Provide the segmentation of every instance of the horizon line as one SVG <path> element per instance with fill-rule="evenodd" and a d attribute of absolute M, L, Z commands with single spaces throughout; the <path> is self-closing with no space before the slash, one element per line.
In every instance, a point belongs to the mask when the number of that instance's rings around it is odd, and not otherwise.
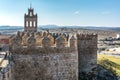
<path fill-rule="evenodd" d="M 120 27 L 120 26 L 98 26 L 92 25 L 94 26 L 90 25 L 62 25 L 50 24 L 41 24 L 43 25 L 38 25 L 38 27 L 43 26 L 53 26 L 62 27 L 69 26 L 73 27 L 71 26 L 84 27 L 111 27 L 115 28 L 116 27 Z M 0 27 L 3 26 L 15 27 L 16 26 L 23 27 L 25 26 L 17 25 L 0 25 Z"/>

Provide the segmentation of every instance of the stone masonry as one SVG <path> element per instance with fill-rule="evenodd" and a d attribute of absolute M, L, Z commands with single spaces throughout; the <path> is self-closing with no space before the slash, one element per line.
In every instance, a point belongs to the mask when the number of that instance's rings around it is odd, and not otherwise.
<path fill-rule="evenodd" d="M 80 74 L 81 73 L 83 72 L 86 73 L 92 72 L 96 67 L 97 61 L 97 35 L 95 34 L 82 34 L 74 33 L 76 34 L 60 33 L 53 33 L 48 31 L 44 32 L 38 32 L 37 29 L 37 15 L 33 15 L 33 10 L 31 7 L 28 11 L 28 15 L 25 15 L 25 25 L 24 30 L 23 32 L 19 32 L 14 36 L 10 39 L 10 51 L 12 54 L 13 66 L 11 70 L 12 76 L 12 80 L 79 80 Z"/>

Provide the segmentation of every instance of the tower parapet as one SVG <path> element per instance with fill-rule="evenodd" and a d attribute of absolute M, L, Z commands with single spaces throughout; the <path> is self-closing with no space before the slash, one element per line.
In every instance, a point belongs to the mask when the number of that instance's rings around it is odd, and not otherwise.
<path fill-rule="evenodd" d="M 79 73 L 84 72 L 88 72 L 92 71 L 93 68 L 96 68 L 97 60 L 97 34 L 77 34 L 77 41 L 78 55 L 78 60 L 79 66 L 78 64 L 79 68 Z"/>
<path fill-rule="evenodd" d="M 77 34 L 78 41 L 79 40 L 90 40 L 97 39 L 97 34 Z"/>

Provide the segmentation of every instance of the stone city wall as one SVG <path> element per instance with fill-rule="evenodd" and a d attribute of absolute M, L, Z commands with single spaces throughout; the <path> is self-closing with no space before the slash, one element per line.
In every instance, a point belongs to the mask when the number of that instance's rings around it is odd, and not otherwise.
<path fill-rule="evenodd" d="M 13 78 L 12 80 L 78 80 L 78 56 L 76 51 L 72 51 L 74 52 L 66 53 L 41 53 L 25 54 L 13 54 L 13 60 L 14 64 L 12 68 Z"/>

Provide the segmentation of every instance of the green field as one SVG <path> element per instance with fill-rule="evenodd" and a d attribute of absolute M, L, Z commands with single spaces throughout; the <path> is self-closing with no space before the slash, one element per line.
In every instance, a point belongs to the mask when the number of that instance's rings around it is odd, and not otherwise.
<path fill-rule="evenodd" d="M 102 54 L 98 54 L 98 64 L 99 64 L 105 68 L 111 71 L 115 74 L 119 76 L 120 76 L 120 58 L 117 58 L 115 57 Z"/>

